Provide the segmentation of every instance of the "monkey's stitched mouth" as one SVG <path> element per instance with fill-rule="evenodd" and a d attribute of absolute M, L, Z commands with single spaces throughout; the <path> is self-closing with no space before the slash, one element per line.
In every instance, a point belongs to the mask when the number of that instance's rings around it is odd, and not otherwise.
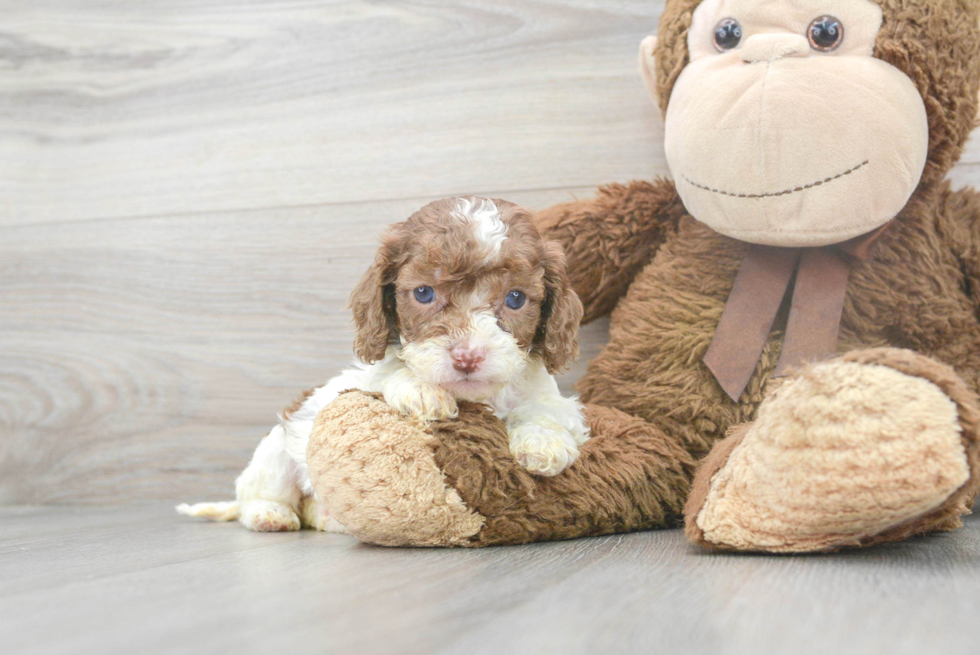
<path fill-rule="evenodd" d="M 853 173 L 868 165 L 871 160 L 865 160 L 864 162 L 844 172 L 834 176 L 805 185 L 778 192 L 756 194 L 736 193 L 717 189 L 697 183 L 686 176 L 683 176 L 688 183 L 698 188 L 714 193 L 730 197 L 750 199 L 758 199 L 785 196 L 800 192 L 827 184 Z"/>

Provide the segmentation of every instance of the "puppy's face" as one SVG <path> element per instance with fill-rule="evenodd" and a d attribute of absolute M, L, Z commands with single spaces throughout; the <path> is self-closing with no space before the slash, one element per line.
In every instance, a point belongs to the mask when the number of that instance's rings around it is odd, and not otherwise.
<path fill-rule="evenodd" d="M 551 372 L 560 369 L 578 352 L 575 337 L 582 312 L 581 303 L 568 285 L 563 256 L 557 244 L 543 242 L 526 212 L 509 203 L 473 198 L 460 198 L 434 202 L 388 232 L 372 269 L 366 274 L 351 298 L 358 330 L 355 348 L 364 361 L 380 360 L 388 343 L 399 342 L 402 346 L 401 357 L 420 379 L 451 391 L 458 398 L 477 401 L 488 398 L 524 371 L 530 358 L 541 357 Z"/>

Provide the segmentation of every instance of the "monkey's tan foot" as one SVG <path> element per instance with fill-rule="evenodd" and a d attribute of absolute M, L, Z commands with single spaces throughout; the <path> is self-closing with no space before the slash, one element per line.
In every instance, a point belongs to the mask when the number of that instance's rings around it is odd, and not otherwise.
<path fill-rule="evenodd" d="M 736 429 L 705 458 L 694 482 L 685 511 L 687 537 L 696 543 L 717 549 L 776 552 L 810 552 L 889 542 L 930 531 L 956 529 L 980 486 L 980 414 L 977 397 L 950 368 L 915 353 L 891 348 L 855 352 L 826 363 L 812 365 L 784 383 L 760 407 L 756 422 Z"/>
<path fill-rule="evenodd" d="M 311 479 L 325 510 L 359 540 L 384 546 L 464 546 L 483 527 L 484 518 L 466 506 L 457 491 L 448 485 L 428 443 L 430 437 L 417 421 L 407 419 L 397 410 L 368 394 L 353 392 L 343 394 L 324 409 L 317 418 L 308 446 L 307 459 Z"/>

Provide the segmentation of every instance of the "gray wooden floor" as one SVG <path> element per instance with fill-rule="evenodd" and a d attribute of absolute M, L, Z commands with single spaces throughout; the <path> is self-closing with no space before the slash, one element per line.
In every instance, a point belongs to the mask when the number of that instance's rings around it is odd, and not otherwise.
<path fill-rule="evenodd" d="M 253 534 L 234 524 L 200 524 L 179 520 L 165 507 L 151 505 L 109 508 L 0 508 L 0 631 L 4 653 L 278 653 L 301 652 L 360 653 L 743 653 L 756 655 L 977 653 L 980 606 L 980 517 L 959 532 L 861 552 L 809 557 L 728 556 L 699 553 L 676 530 L 477 551 L 390 549 L 365 546 L 346 536 L 315 533 Z"/>
<path fill-rule="evenodd" d="M 230 497 L 233 479 L 279 411 L 297 392 L 333 376 L 352 357 L 347 295 L 372 257 L 380 230 L 438 196 L 466 193 L 504 197 L 533 208 L 591 194 L 597 184 L 663 175 L 662 124 L 635 72 L 637 43 L 655 29 L 663 0 L 0 0 L 0 653 L 342 651 L 348 652 L 939 653 L 973 652 L 980 591 L 980 520 L 961 532 L 856 554 L 806 558 L 716 557 L 692 551 L 675 531 L 476 552 L 385 550 L 322 534 L 254 535 L 236 526 L 184 521 L 171 512 L 174 501 Z M 606 324 L 585 327 L 583 360 L 561 380 L 566 391 L 606 340 Z M 952 180 L 980 186 L 980 139 L 973 139 Z"/>

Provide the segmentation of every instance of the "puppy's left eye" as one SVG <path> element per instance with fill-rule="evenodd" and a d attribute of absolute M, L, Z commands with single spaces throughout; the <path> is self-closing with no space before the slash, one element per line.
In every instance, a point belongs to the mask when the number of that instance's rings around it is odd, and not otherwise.
<path fill-rule="evenodd" d="M 435 299 L 435 293 L 433 288 L 429 286 L 420 286 L 414 290 L 414 296 L 417 301 L 422 304 L 430 304 Z"/>
<path fill-rule="evenodd" d="M 507 307 L 513 310 L 517 310 L 524 306 L 526 299 L 526 295 L 522 292 L 516 290 L 509 292 L 505 301 Z"/>

